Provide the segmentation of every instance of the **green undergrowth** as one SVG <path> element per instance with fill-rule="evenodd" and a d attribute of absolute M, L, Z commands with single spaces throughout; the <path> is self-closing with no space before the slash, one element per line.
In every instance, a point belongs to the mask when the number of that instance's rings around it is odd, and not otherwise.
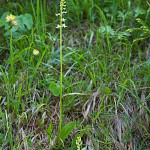
<path fill-rule="evenodd" d="M 62 127 L 59 131 L 60 115 L 60 89 L 61 85 L 60 78 L 60 45 L 59 32 L 56 28 L 60 21 L 55 14 L 59 12 L 59 1 L 34 0 L 28 1 L 12 1 L 10 2 L 2 2 L 0 9 L 0 17 L 7 11 L 21 19 L 21 17 L 28 17 L 22 21 L 18 28 L 12 31 L 6 24 L 5 19 L 0 18 L 0 104 L 0 149 L 9 149 L 13 150 L 30 149 L 40 150 L 55 149 L 66 149 L 77 150 L 76 140 L 81 137 L 83 149 L 96 150 L 102 149 L 115 150 L 125 149 L 138 150 L 148 150 L 150 147 L 150 130 L 149 128 L 150 118 L 150 46 L 149 42 L 150 30 L 149 23 L 150 19 L 150 5 L 148 1 L 136 0 L 108 0 L 104 1 L 94 0 L 66 0 L 66 22 L 67 28 L 63 28 L 62 55 L 63 70 L 62 73 Z M 39 51 L 39 55 L 32 55 L 35 49 Z M 4 34 L 9 30 L 11 31 L 8 35 Z"/>

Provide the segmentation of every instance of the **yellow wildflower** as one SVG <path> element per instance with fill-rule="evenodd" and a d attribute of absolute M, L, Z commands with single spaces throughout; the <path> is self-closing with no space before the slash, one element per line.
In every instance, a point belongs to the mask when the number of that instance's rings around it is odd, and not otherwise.
<path fill-rule="evenodd" d="M 18 25 L 18 23 L 15 19 L 15 16 L 11 14 L 10 15 L 9 17 L 7 14 L 6 21 L 7 22 L 13 21 L 11 23 L 14 25 Z"/>
<path fill-rule="evenodd" d="M 13 20 L 15 20 L 15 16 L 11 14 L 10 13 L 10 18 L 11 22 Z"/>
<path fill-rule="evenodd" d="M 33 52 L 34 55 L 38 55 L 39 53 L 40 52 L 36 49 L 34 49 Z"/>
<path fill-rule="evenodd" d="M 6 22 L 8 22 L 12 19 L 9 18 L 11 17 L 7 15 L 6 20 Z"/>

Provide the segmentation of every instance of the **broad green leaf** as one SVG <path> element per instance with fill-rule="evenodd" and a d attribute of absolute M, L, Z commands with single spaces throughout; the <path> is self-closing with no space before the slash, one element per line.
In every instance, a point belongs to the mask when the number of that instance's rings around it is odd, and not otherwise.
<path fill-rule="evenodd" d="M 4 26 L 6 24 L 4 22 L 0 20 L 0 27 Z"/>
<path fill-rule="evenodd" d="M 140 15 L 145 14 L 147 12 L 145 10 L 139 7 L 136 7 L 135 11 L 134 9 L 135 13 L 135 17 L 139 16 Z"/>
<path fill-rule="evenodd" d="M 68 137 L 71 132 L 75 127 L 76 123 L 75 125 L 75 122 L 70 122 L 64 126 L 61 131 L 60 136 L 60 140 L 58 142 L 58 148 L 62 145 L 62 141 L 63 141 Z"/>
<path fill-rule="evenodd" d="M 18 21 L 18 28 L 23 32 L 27 31 L 26 30 L 23 19 L 24 15 L 19 15 L 21 16 L 16 16 L 16 20 Z"/>
<path fill-rule="evenodd" d="M 12 34 L 13 38 L 17 39 L 18 38 L 22 35 L 21 34 L 17 32 L 13 32 Z"/>
<path fill-rule="evenodd" d="M 59 96 L 60 92 L 60 88 L 58 87 L 54 81 L 52 82 L 51 82 L 50 86 L 50 90 L 53 94 L 55 96 Z"/>
<path fill-rule="evenodd" d="M 13 26 L 12 28 L 12 32 L 14 32 L 18 30 L 18 26 Z"/>
<path fill-rule="evenodd" d="M 5 30 L 9 29 L 11 27 L 7 24 L 5 24 Z"/>
<path fill-rule="evenodd" d="M 4 36 L 8 37 L 7 36 L 11 34 L 7 31 L 4 33 Z"/>
<path fill-rule="evenodd" d="M 18 38 L 22 35 L 21 34 L 17 32 L 13 32 L 12 34 L 13 38 Z M 10 35 L 10 34 L 7 30 L 4 34 L 5 37 L 6 35 L 6 37 Z M 8 60 L 7 62 L 9 62 Z"/>
<path fill-rule="evenodd" d="M 6 19 L 7 15 L 10 15 L 10 12 L 4 12 L 6 13 L 2 13 L 4 14 L 2 15 L 0 20 L 3 22 L 2 24 L 0 21 L 0 27 L 4 26 L 3 25 L 3 23 L 6 23 Z"/>
<path fill-rule="evenodd" d="M 33 23 L 32 16 L 30 14 L 26 13 L 23 17 L 23 23 L 26 25 L 29 30 L 32 28 Z"/>
<path fill-rule="evenodd" d="M 111 90 L 107 87 L 105 87 L 105 91 L 107 95 L 111 94 Z"/>
<path fill-rule="evenodd" d="M 63 141 L 68 137 L 71 132 L 75 127 L 75 122 L 70 122 L 63 127 L 61 132 L 60 135 L 61 140 Z"/>

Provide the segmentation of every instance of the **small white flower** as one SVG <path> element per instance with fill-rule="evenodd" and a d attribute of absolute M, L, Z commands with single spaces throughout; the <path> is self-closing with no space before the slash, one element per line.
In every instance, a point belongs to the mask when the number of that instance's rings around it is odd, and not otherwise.
<path fill-rule="evenodd" d="M 65 14 L 68 12 L 66 11 L 61 12 L 64 14 Z"/>
<path fill-rule="evenodd" d="M 16 25 L 17 26 L 18 25 L 18 21 L 17 20 L 13 20 L 11 23 L 13 24 L 11 25 Z"/>
<path fill-rule="evenodd" d="M 67 26 L 64 24 L 62 24 L 62 27 L 66 28 Z"/>
<path fill-rule="evenodd" d="M 55 15 L 58 16 L 61 14 L 59 13 L 57 14 Z"/>
<path fill-rule="evenodd" d="M 40 52 L 36 49 L 34 49 L 33 52 L 34 55 L 38 55 L 39 53 Z"/>
<path fill-rule="evenodd" d="M 58 24 L 56 28 L 60 28 L 62 26 L 59 25 Z"/>
<path fill-rule="evenodd" d="M 64 22 L 67 20 L 64 18 L 61 20 Z"/>
<path fill-rule="evenodd" d="M 6 20 L 6 22 L 8 22 L 12 19 L 9 18 L 11 17 L 7 15 Z"/>

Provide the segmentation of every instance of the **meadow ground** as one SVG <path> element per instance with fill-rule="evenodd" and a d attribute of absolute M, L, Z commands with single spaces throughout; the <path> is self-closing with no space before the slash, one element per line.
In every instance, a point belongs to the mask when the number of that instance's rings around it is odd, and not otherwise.
<path fill-rule="evenodd" d="M 0 3 L 0 88 L 0 150 L 47 150 L 51 149 L 70 150 L 150 150 L 150 38 L 150 4 L 149 0 L 61 0 L 61 7 L 59 0 L 32 0 L 28 1 L 18 0 L 7 1 L 3 0 Z M 61 19 L 61 12 L 63 15 Z"/>

